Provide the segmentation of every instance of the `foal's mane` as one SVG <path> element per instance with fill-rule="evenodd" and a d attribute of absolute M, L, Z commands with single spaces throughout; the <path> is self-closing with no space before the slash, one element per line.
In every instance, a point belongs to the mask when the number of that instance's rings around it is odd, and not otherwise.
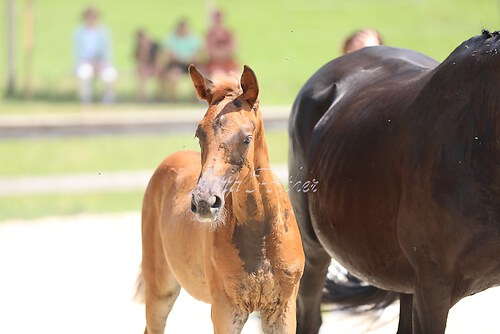
<path fill-rule="evenodd" d="M 223 99 L 224 97 L 229 96 L 235 97 L 241 94 L 242 91 L 239 80 L 235 75 L 231 74 L 216 74 L 212 79 L 213 84 L 211 90 L 213 98 L 212 100 L 216 103 Z"/>

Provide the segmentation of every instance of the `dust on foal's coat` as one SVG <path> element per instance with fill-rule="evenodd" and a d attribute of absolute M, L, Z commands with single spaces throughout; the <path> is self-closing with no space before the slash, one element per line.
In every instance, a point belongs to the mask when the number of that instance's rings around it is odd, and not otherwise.
<path fill-rule="evenodd" d="M 223 79 L 213 82 L 205 78 L 191 65 L 190 74 L 199 97 L 207 101 L 209 107 L 196 132 L 202 153 L 183 151 L 172 154 L 163 161 L 153 175 L 144 196 L 142 216 L 143 252 L 141 281 L 144 288 L 146 309 L 146 334 L 163 333 L 167 317 L 182 286 L 194 297 L 212 305 L 212 322 L 216 333 L 238 333 L 252 311 L 260 311 L 264 332 L 295 333 L 295 301 L 304 265 L 304 256 L 298 228 L 286 193 L 283 187 L 274 177 L 270 169 L 261 113 L 258 102 L 258 85 L 254 72 L 245 66 L 241 79 L 241 88 L 236 80 Z"/>

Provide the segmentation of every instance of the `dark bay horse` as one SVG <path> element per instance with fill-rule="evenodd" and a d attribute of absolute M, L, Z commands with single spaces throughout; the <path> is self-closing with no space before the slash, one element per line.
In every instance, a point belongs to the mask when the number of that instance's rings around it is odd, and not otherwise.
<path fill-rule="evenodd" d="M 237 79 L 223 78 L 215 82 L 203 77 L 192 64 L 190 74 L 199 97 L 207 101 L 209 107 L 196 132 L 202 152 L 181 151 L 168 156 L 159 166 L 152 177 L 145 193 L 142 212 L 142 238 L 143 246 L 142 271 L 138 279 L 138 294 L 144 296 L 146 307 L 146 333 L 153 334 L 164 332 L 167 317 L 182 287 L 195 298 L 212 305 L 211 315 L 215 333 L 239 333 L 251 312 L 260 310 L 263 330 L 267 333 L 296 333 L 296 298 L 305 260 L 299 231 L 286 191 L 270 170 L 269 159 L 262 118 L 258 100 L 259 87 L 254 72 L 245 66 L 241 79 L 241 87 Z"/>
<path fill-rule="evenodd" d="M 317 191 L 304 193 L 295 191 L 289 192 L 301 232 L 306 256 L 306 265 L 298 296 L 298 333 L 317 333 L 321 324 L 320 303 L 328 265 L 332 256 L 357 277 L 378 288 L 400 293 L 401 309 L 398 333 L 444 333 L 449 309 L 462 298 L 500 284 L 500 34 L 485 32 L 462 43 L 441 64 L 417 52 L 383 46 L 371 47 L 337 58 L 324 66 L 310 78 L 300 91 L 294 104 L 289 126 L 290 144 L 289 167 L 290 176 L 317 180 Z"/>

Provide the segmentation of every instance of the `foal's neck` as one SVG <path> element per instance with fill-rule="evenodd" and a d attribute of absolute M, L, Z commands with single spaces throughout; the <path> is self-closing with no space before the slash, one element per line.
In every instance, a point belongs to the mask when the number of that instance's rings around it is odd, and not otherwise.
<path fill-rule="evenodd" d="M 255 273 L 261 270 L 265 272 L 270 270 L 268 247 L 269 240 L 279 218 L 281 189 L 278 185 L 270 168 L 267 148 L 262 125 L 260 123 L 260 129 L 254 140 L 254 160 L 241 176 L 241 182 L 237 191 L 233 191 L 231 195 L 232 207 L 235 219 L 233 228 L 232 241 L 239 250 L 239 255 L 243 262 L 245 271 L 249 273 Z"/>
<path fill-rule="evenodd" d="M 244 224 L 249 223 L 256 227 L 258 225 L 263 224 L 275 218 L 279 211 L 279 201 L 276 199 L 281 189 L 276 185 L 279 180 L 275 179 L 270 167 L 267 145 L 264 134 L 264 131 L 261 120 L 258 131 L 255 133 L 253 161 L 245 168 L 244 173 L 240 176 L 239 185 L 232 194 L 233 211 L 238 224 Z"/>

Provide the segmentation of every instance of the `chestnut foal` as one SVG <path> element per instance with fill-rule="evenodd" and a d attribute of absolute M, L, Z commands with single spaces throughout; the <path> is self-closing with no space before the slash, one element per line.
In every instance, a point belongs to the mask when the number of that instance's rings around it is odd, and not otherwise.
<path fill-rule="evenodd" d="M 153 334 L 164 332 L 167 317 L 182 287 L 195 298 L 212 305 L 211 315 L 215 333 L 239 333 L 251 312 L 260 310 L 263 330 L 267 333 L 296 333 L 296 297 L 304 266 L 304 256 L 299 232 L 287 193 L 271 172 L 261 113 L 258 101 L 259 89 L 255 73 L 245 65 L 241 78 L 241 89 L 237 79 L 224 78 L 214 82 L 204 77 L 192 64 L 189 71 L 199 98 L 208 102 L 209 107 L 196 132 L 202 153 L 187 151 L 176 152 L 165 159 L 156 170 L 149 183 L 144 197 L 142 213 L 142 235 L 143 245 L 142 272 L 138 279 L 146 304 L 146 333 Z"/>

